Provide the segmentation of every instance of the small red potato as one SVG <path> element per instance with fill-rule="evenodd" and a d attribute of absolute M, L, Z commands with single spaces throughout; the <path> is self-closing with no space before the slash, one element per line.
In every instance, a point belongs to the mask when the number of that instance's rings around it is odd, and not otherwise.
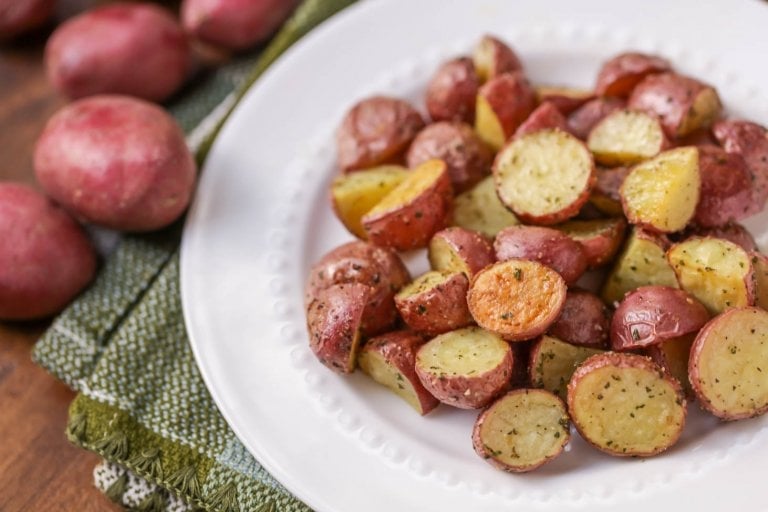
<path fill-rule="evenodd" d="M 3 242 L 0 246 L 0 319 L 11 320 L 25 320 L 47 317 L 61 310 L 78 295 L 93 278 L 96 268 L 96 255 L 91 243 L 79 225 L 64 211 L 38 192 L 24 184 L 0 183 L 0 238 Z"/>
<path fill-rule="evenodd" d="M 536 103 L 535 94 L 530 84 L 522 72 L 501 74 L 491 79 L 480 88 L 477 96 L 475 124 L 475 130 L 480 138 L 492 148 L 498 150 L 534 110 Z"/>
<path fill-rule="evenodd" d="M 165 9 L 148 3 L 116 3 L 95 8 L 68 20 L 57 28 L 48 41 L 45 51 L 45 65 L 48 78 L 55 88 L 72 99 L 98 94 L 125 94 L 156 102 L 162 101 L 178 90 L 187 77 L 191 62 L 190 49 L 182 29 L 171 13 Z"/>
<path fill-rule="evenodd" d="M 711 318 L 705 306 L 683 290 L 661 286 L 645 286 L 628 293 L 623 299 L 613 314 L 610 330 L 611 343 L 613 350 L 624 351 L 644 348 L 653 345 L 657 345 L 671 339 L 697 332 Z"/>
<path fill-rule="evenodd" d="M 688 371 L 693 389 L 702 407 L 721 419 L 734 420 L 749 418 L 761 415 L 768 411 L 768 385 L 765 374 L 768 363 L 768 311 L 751 307 L 730 310 L 712 319 L 698 334 L 691 349 Z"/>
<path fill-rule="evenodd" d="M 557 395 L 564 400 L 567 398 L 567 386 L 575 370 L 583 361 L 592 356 L 604 352 L 604 350 L 570 344 L 552 336 L 544 335 L 537 339 L 531 348 L 528 367 L 531 385 L 537 388 L 542 388 Z"/>
<path fill-rule="evenodd" d="M 420 347 L 416 356 L 416 372 L 424 387 L 435 397 L 442 402 L 455 407 L 465 409 L 476 409 L 484 407 L 503 391 L 510 381 L 513 364 L 513 355 L 509 345 L 495 334 L 477 327 L 469 327 L 437 336 Z"/>
<path fill-rule="evenodd" d="M 361 370 L 367 374 L 375 381 L 388 388 L 404 400 L 420 414 L 425 415 L 439 405 L 439 401 L 429 393 L 418 378 L 415 370 L 416 352 L 425 341 L 418 335 L 408 331 L 395 331 L 369 339 L 359 351 L 358 364 Z"/>
<path fill-rule="evenodd" d="M 426 108 L 433 121 L 444 121 L 461 122 L 470 124 L 474 123 L 476 98 L 480 86 L 480 82 L 471 59 L 467 57 L 459 57 L 441 65 L 427 86 L 426 97 Z"/>
<path fill-rule="evenodd" d="M 647 113 L 629 110 L 618 110 L 611 113 L 604 118 L 590 131 L 587 141 L 588 147 L 599 163 L 606 165 L 631 165 L 653 157 L 669 146 L 668 142 L 658 118 Z"/>
<path fill-rule="evenodd" d="M 753 237 L 745 227 L 737 223 L 730 223 L 726 225 L 717 227 L 711 227 L 691 226 L 685 233 L 694 236 L 718 238 L 724 239 L 742 247 L 745 251 L 750 252 L 757 250 L 757 245 Z"/>
<path fill-rule="evenodd" d="M 589 268 L 596 268 L 612 261 L 623 242 L 627 224 L 624 218 L 611 218 L 609 219 L 579 220 L 572 220 L 561 224 L 556 227 L 579 244 L 585 254 Z"/>
<path fill-rule="evenodd" d="M 447 166 L 443 160 L 428 160 L 409 173 L 407 177 L 368 212 L 361 220 L 368 238 L 372 243 L 402 251 L 426 247 L 432 236 L 450 224 L 453 194 Z"/>
<path fill-rule="evenodd" d="M 626 103 L 623 99 L 611 97 L 599 97 L 591 100 L 585 103 L 577 109 L 570 113 L 567 120 L 570 133 L 582 140 L 586 140 L 592 129 L 604 118 L 612 112 L 626 108 Z"/>
<path fill-rule="evenodd" d="M 763 309 L 768 310 L 768 256 L 762 254 L 757 252 L 752 252 L 751 256 L 755 274 L 755 304 Z"/>
<path fill-rule="evenodd" d="M 590 357 L 577 368 L 568 384 L 568 408 L 572 421 L 584 439 L 601 451 L 616 456 L 651 456 L 665 451 L 677 441 L 684 427 L 686 415 L 686 400 L 680 384 L 649 358 L 633 354 L 608 352 Z"/>
<path fill-rule="evenodd" d="M 595 89 L 596 93 L 601 96 L 628 97 L 637 84 L 641 82 L 646 76 L 671 70 L 671 64 L 665 59 L 657 56 L 634 52 L 627 52 L 615 56 L 604 63 L 598 74 Z"/>
<path fill-rule="evenodd" d="M 647 75 L 633 90 L 627 104 L 630 109 L 646 111 L 659 117 L 668 137 L 673 139 L 685 136 L 703 128 L 708 128 L 720 117 L 722 106 L 717 93 L 714 88 L 698 80 L 671 72 Z"/>
<path fill-rule="evenodd" d="M 13 38 L 16 36 L 39 27 L 49 20 L 53 15 L 56 3 L 55 0 L 0 0 L 0 41 Z"/>
<path fill-rule="evenodd" d="M 475 452 L 493 466 L 507 472 L 518 473 L 531 471 L 560 455 L 570 438 L 570 421 L 563 401 L 549 392 L 539 389 L 519 389 L 510 392 L 497 400 L 487 409 L 480 414 L 473 429 L 472 439 Z"/>
<path fill-rule="evenodd" d="M 489 174 L 493 157 L 491 150 L 479 139 L 470 126 L 462 123 L 438 122 L 425 127 L 414 139 L 407 153 L 406 159 L 408 167 L 414 168 L 430 159 L 439 159 L 444 161 L 447 166 L 453 189 L 457 194 L 471 188 Z"/>
<path fill-rule="evenodd" d="M 516 216 L 507 209 L 499 199 L 496 193 L 493 177 L 489 176 L 481 181 L 473 188 L 456 196 L 454 200 L 454 213 L 453 220 L 455 225 L 470 230 L 480 233 L 487 237 L 492 238 L 501 230 L 506 227 L 520 223 Z"/>
<path fill-rule="evenodd" d="M 631 167 L 624 167 L 608 168 L 596 167 L 596 181 L 589 201 L 601 212 L 606 215 L 613 216 L 623 215 L 623 209 L 619 192 L 624 180 L 631 170 Z"/>
<path fill-rule="evenodd" d="M 751 175 L 752 183 L 752 196 L 747 215 L 752 215 L 762 211 L 768 198 L 768 133 L 764 127 L 752 122 L 740 120 L 724 120 L 716 123 L 713 127 L 713 132 L 716 138 L 727 152 L 740 154 L 743 158 Z"/>
<path fill-rule="evenodd" d="M 509 260 L 491 265 L 475 275 L 471 283 L 467 298 L 470 311 L 476 322 L 482 327 L 498 334 L 508 341 L 521 341 L 531 339 L 544 333 L 556 320 L 560 314 L 565 301 L 567 288 L 565 282 L 557 272 L 538 262 L 526 260 Z"/>
<path fill-rule="evenodd" d="M 485 82 L 505 73 L 512 73 L 523 70 L 522 62 L 511 48 L 499 39 L 490 35 L 484 35 L 475 47 L 473 54 L 474 67 L 481 82 Z"/>
<path fill-rule="evenodd" d="M 236 50 L 245 49 L 265 40 L 279 28 L 297 4 L 298 0 L 183 0 L 180 13 L 185 31 L 195 38 L 214 45 Z"/>
<path fill-rule="evenodd" d="M 394 98 L 382 96 L 374 96 L 359 101 L 346 114 L 336 133 L 336 138 L 338 163 L 343 173 L 389 163 L 399 163 L 412 140 L 425 125 L 421 115 L 407 102 Z"/>
<path fill-rule="evenodd" d="M 464 327 L 473 323 L 473 319 L 469 312 L 466 299 L 469 281 L 466 275 L 459 272 L 437 271 L 429 271 L 402 288 L 394 297 L 396 307 L 403 321 L 412 329 L 426 336 L 433 336 Z"/>
<path fill-rule="evenodd" d="M 560 223 L 576 215 L 588 199 L 595 180 L 593 157 L 584 144 L 568 133 L 556 129 L 539 131 L 514 139 L 498 153 L 493 166 L 493 174 L 499 199 L 525 223 L 548 225 Z"/>
<path fill-rule="evenodd" d="M 172 117 L 159 107 L 141 100 L 123 96 L 100 95 L 76 101 L 64 107 L 49 120 L 36 145 L 34 156 L 34 164 L 37 180 L 49 196 L 75 215 L 95 224 L 122 231 L 152 231 L 168 225 L 177 219 L 188 206 L 196 182 L 196 165 L 184 139 L 184 134 Z"/>
<path fill-rule="evenodd" d="M 704 227 L 714 227 L 723 226 L 749 216 L 752 208 L 752 183 L 749 171 L 743 158 L 738 153 L 728 153 L 718 146 L 699 146 L 699 167 L 701 179 L 701 188 L 700 199 L 694 215 L 693 222 Z"/>
<path fill-rule="evenodd" d="M 567 293 L 565 301 L 560 315 L 548 330 L 550 334 L 571 345 L 596 348 L 607 348 L 608 342 L 611 316 L 608 310 L 599 297 L 587 291 L 578 289 L 570 289 Z"/>
<path fill-rule="evenodd" d="M 715 138 L 710 128 L 702 128 L 680 138 L 675 141 L 675 146 L 719 146 L 718 142 Z"/>
<path fill-rule="evenodd" d="M 647 354 L 654 362 L 660 366 L 679 382 L 685 391 L 686 397 L 690 399 L 694 398 L 694 394 L 689 381 L 688 370 L 689 359 L 691 348 L 697 334 L 697 331 L 683 336 L 667 340 L 657 345 L 649 346 L 644 350 Z"/>
<path fill-rule="evenodd" d="M 541 104 L 546 102 L 550 102 L 565 116 L 567 116 L 580 107 L 596 97 L 593 91 L 568 87 L 543 85 L 539 85 L 534 87 L 538 103 Z"/>
<path fill-rule="evenodd" d="M 525 226 L 519 225 L 506 228 L 497 234 L 494 244 L 497 261 L 503 261 L 514 259 L 525 259 L 539 262 L 548 266 L 560 274 L 567 285 L 575 283 L 587 269 L 587 258 L 580 245 L 563 232 L 550 228 L 535 226 Z"/>
<path fill-rule="evenodd" d="M 544 102 L 539 105 L 517 129 L 514 135 L 517 137 L 521 136 L 544 129 L 550 129 L 557 128 L 566 131 L 568 130 L 566 118 L 563 115 L 552 102 Z"/>
<path fill-rule="evenodd" d="M 459 227 L 449 227 L 435 234 L 430 242 L 428 250 L 428 258 L 432 269 L 440 271 L 460 272 L 471 278 L 482 269 L 496 261 L 494 249 L 486 237 L 476 232 Z"/>

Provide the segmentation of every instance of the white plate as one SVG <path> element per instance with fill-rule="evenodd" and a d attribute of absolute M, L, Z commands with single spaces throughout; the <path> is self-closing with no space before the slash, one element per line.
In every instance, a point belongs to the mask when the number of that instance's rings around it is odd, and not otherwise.
<path fill-rule="evenodd" d="M 700 511 L 768 510 L 768 496 L 763 487 L 768 455 L 768 418 L 722 425 L 691 407 L 689 422 L 681 442 L 664 456 L 643 460 L 610 458 L 590 449 L 576 435 L 567 453 L 530 475 L 509 475 L 493 469 L 473 453 L 469 435 L 476 413 L 441 407 L 425 419 L 415 415 L 405 403 L 359 374 L 344 379 L 323 368 L 307 349 L 301 294 L 308 267 L 324 252 L 350 238 L 335 220 L 327 202 L 327 185 L 334 172 L 333 130 L 347 107 L 363 95 L 379 91 L 420 101 L 424 84 L 441 59 L 468 50 L 481 33 L 492 32 L 511 42 L 521 55 L 533 81 L 589 86 L 602 59 L 626 48 L 658 52 L 672 59 L 676 67 L 716 84 L 731 112 L 768 123 L 768 104 L 756 84 L 768 84 L 768 6 L 754 0 L 621 2 L 590 0 L 510 1 L 370 0 L 353 7 L 320 27 L 283 57 L 247 95 L 225 127 L 210 154 L 186 228 L 182 249 L 182 295 L 188 331 L 201 372 L 220 410 L 244 444 L 275 477 L 310 506 L 321 512 L 548 510 L 615 510 L 620 503 L 622 512 L 672 509 L 696 503 Z M 765 215 L 748 223 L 764 249 L 768 240 Z"/>

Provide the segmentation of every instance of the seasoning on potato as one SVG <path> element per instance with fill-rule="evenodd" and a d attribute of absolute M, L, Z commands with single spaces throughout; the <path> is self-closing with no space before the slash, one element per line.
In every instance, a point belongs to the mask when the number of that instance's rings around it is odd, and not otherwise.
<path fill-rule="evenodd" d="M 607 348 L 609 336 L 611 314 L 600 298 L 590 292 L 576 288 L 572 288 L 568 290 L 562 310 L 558 318 L 548 329 L 548 333 L 572 345 L 595 348 Z"/>
<path fill-rule="evenodd" d="M 468 278 L 472 278 L 475 274 L 496 260 L 493 248 L 488 240 L 480 233 L 459 227 L 450 227 L 436 233 L 431 239 L 428 249 L 428 259 L 433 270 L 441 270 L 464 273 Z"/>
<path fill-rule="evenodd" d="M 474 123 L 476 98 L 480 83 L 472 60 L 466 57 L 459 57 L 443 64 L 435 73 L 427 86 L 426 95 L 426 108 L 433 121 L 443 121 L 462 122 L 470 124 Z"/>
<path fill-rule="evenodd" d="M 567 396 L 567 386 L 576 368 L 585 360 L 594 355 L 604 353 L 602 349 L 583 346 L 577 346 L 552 336 L 544 335 L 537 339 L 530 351 L 529 368 L 531 385 L 536 388 L 543 388 L 565 400 Z"/>
<path fill-rule="evenodd" d="M 397 309 L 404 322 L 412 329 L 426 336 L 434 336 L 472 324 L 473 319 L 469 312 L 466 301 L 466 296 L 468 288 L 468 278 L 464 273 L 444 271 L 430 271 L 418 277 L 399 291 L 394 298 Z"/>
<path fill-rule="evenodd" d="M 656 155 L 666 148 L 669 144 L 659 120 L 655 116 L 641 112 L 628 110 L 618 110 L 608 115 L 603 119 L 590 131 L 587 141 L 587 145 L 597 161 L 604 165 L 630 165 L 643 161 Z"/>
<path fill-rule="evenodd" d="M 456 226 L 475 231 L 492 238 L 500 231 L 506 227 L 521 223 L 514 214 L 507 209 L 499 199 L 496 193 L 493 177 L 489 176 L 481 181 L 473 188 L 455 197 L 453 208 L 454 212 L 453 221 Z"/>

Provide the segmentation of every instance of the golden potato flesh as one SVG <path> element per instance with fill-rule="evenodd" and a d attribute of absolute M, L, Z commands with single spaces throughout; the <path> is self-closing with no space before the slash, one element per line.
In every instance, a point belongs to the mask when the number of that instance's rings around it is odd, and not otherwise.
<path fill-rule="evenodd" d="M 597 161 L 605 165 L 625 165 L 637 163 L 657 155 L 666 146 L 666 139 L 660 122 L 654 117 L 646 113 L 628 110 L 620 110 L 610 114 L 605 118 L 590 132 L 587 143 L 590 150 L 594 154 Z"/>
<path fill-rule="evenodd" d="M 473 188 L 457 196 L 454 201 L 454 225 L 482 233 L 489 237 L 493 237 L 500 231 L 507 227 L 521 223 L 514 214 L 507 209 L 499 199 L 496 193 L 493 177 L 490 176 L 484 179 Z"/>

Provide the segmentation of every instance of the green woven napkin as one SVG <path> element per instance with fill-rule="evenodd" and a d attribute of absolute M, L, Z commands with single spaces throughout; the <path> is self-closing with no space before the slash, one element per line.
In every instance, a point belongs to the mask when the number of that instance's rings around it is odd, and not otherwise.
<path fill-rule="evenodd" d="M 108 496 L 138 510 L 185 510 L 192 508 L 225 512 L 305 511 L 309 509 L 277 483 L 244 448 L 217 410 L 198 372 L 185 331 L 180 300 L 178 245 L 181 227 L 175 226 L 157 234 L 124 237 L 114 253 L 108 259 L 93 285 L 56 319 L 37 344 L 33 356 L 38 363 L 79 392 L 70 409 L 67 436 L 73 443 L 102 455 L 109 463 L 100 470 L 112 472 L 104 488 Z M 198 160 L 202 161 L 220 123 L 248 86 L 289 46 L 329 16 L 350 4 L 355 0 L 306 0 L 260 56 L 241 57 L 203 82 L 193 85 L 169 108 L 187 132 L 191 144 L 197 146 Z M 127 496 L 128 489 L 138 479 L 146 491 Z"/>

